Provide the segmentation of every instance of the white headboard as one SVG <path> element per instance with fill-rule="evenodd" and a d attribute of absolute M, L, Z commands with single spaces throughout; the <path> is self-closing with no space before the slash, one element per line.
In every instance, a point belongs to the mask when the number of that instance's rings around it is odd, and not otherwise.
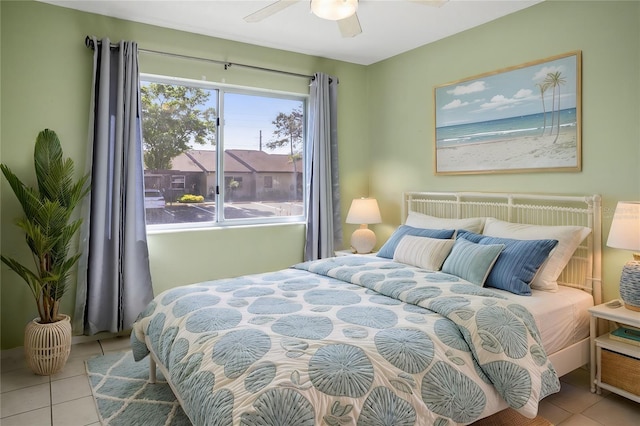
<path fill-rule="evenodd" d="M 601 303 L 601 199 L 600 195 L 573 196 L 512 193 L 454 192 L 408 192 L 403 194 L 402 224 L 410 211 L 438 217 L 448 218 L 492 217 L 502 220 L 517 223 L 540 225 L 576 225 L 588 227 L 593 231 L 578 248 L 558 279 L 559 284 L 582 289 L 591 293 L 596 304 Z"/>

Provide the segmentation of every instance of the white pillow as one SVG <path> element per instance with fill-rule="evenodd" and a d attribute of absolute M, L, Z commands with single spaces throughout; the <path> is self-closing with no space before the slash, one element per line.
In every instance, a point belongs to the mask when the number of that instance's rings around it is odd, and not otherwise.
<path fill-rule="evenodd" d="M 450 252 L 455 242 L 452 238 L 447 240 L 407 235 L 401 239 L 396 248 L 393 259 L 395 261 L 415 266 L 431 271 L 439 271 Z"/>
<path fill-rule="evenodd" d="M 548 291 L 558 291 L 557 279 L 569 261 L 576 249 L 592 230 L 581 226 L 551 226 L 510 223 L 493 218 L 487 218 L 484 228 L 483 235 L 497 237 L 527 240 L 552 239 L 559 242 L 550 255 L 546 262 L 542 265 L 531 283 L 531 288 Z"/>
<path fill-rule="evenodd" d="M 481 233 L 486 219 L 481 217 L 457 219 L 449 218 L 441 218 L 415 212 L 409 212 L 407 219 L 405 223 L 407 225 L 419 228 L 440 229 L 464 229 L 476 233 Z"/>

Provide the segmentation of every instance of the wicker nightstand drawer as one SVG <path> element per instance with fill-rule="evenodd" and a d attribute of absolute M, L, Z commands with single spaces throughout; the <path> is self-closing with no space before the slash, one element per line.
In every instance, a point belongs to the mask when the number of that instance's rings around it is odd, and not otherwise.
<path fill-rule="evenodd" d="M 602 349 L 601 358 L 601 381 L 619 388 L 636 395 L 640 396 L 640 359 L 636 359 L 628 356 L 604 349 Z"/>

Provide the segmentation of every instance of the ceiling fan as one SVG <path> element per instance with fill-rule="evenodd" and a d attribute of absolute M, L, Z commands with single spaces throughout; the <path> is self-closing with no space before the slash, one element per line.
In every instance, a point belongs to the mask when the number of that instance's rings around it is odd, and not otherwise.
<path fill-rule="evenodd" d="M 310 0 L 310 8 L 312 13 L 320 18 L 337 21 L 340 32 L 343 37 L 354 37 L 363 32 L 356 12 L 358 7 L 359 0 Z M 244 20 L 249 23 L 253 23 L 261 21 L 295 4 L 301 0 L 278 0 L 259 10 L 245 17 Z M 440 7 L 449 0 L 405 0 L 425 5 Z"/>

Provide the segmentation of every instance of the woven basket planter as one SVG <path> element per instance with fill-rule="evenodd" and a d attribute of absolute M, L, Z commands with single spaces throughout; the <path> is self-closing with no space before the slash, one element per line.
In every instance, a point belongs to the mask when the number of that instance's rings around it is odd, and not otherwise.
<path fill-rule="evenodd" d="M 39 323 L 39 317 L 28 323 L 25 329 L 25 341 L 24 345 L 27 362 L 32 371 L 39 375 L 51 375 L 60 371 L 65 365 L 70 353 L 72 334 L 70 319 L 69 315 L 61 315 L 62 319 L 55 323 L 43 324 Z"/>

